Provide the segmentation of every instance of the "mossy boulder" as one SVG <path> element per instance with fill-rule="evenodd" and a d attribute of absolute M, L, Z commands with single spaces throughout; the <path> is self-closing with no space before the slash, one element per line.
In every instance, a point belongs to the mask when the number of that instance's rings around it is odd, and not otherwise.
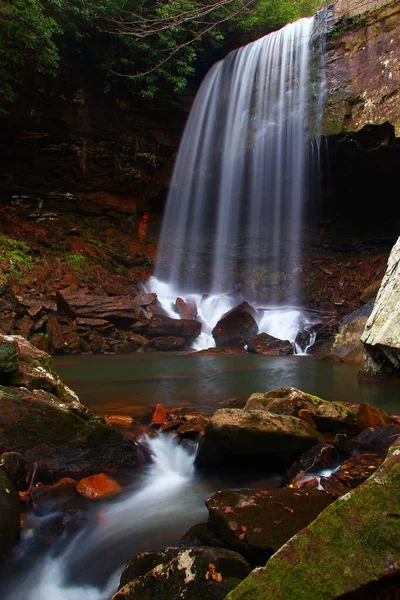
<path fill-rule="evenodd" d="M 130 440 L 122 436 L 120 432 L 80 405 L 76 407 L 63 402 L 54 395 L 43 390 L 32 391 L 22 388 L 0 386 L 0 452 L 20 452 L 30 465 L 37 461 L 46 463 L 49 468 L 56 471 L 69 472 L 93 471 L 98 472 L 118 466 L 133 466 L 136 462 L 136 445 Z"/>
<path fill-rule="evenodd" d="M 341 597 L 355 598 L 379 581 L 383 586 L 390 583 L 390 576 L 398 577 L 400 572 L 400 443 L 398 440 L 389 450 L 387 458 L 379 469 L 363 484 L 337 500 L 320 514 L 314 522 L 288 541 L 268 562 L 265 567 L 255 570 L 232 592 L 228 595 L 226 600 L 330 600 Z"/>
<path fill-rule="evenodd" d="M 77 395 L 61 381 L 53 367 L 53 361 L 51 356 L 45 352 L 41 351 L 21 336 L 6 336 L 0 334 L 0 371 L 1 383 L 12 386 L 20 387 L 24 387 L 32 391 L 38 389 L 42 389 L 53 394 L 65 403 L 73 404 L 77 407 L 81 405 Z M 8 357 L 7 360 L 8 367 L 1 368 L 1 358 L 2 354 Z"/>
<path fill-rule="evenodd" d="M 296 417 L 299 415 L 300 410 L 306 410 L 320 431 L 354 430 L 355 424 L 355 414 L 352 410 L 341 403 L 327 401 L 292 387 L 286 388 L 278 388 L 263 394 L 253 394 L 248 400 L 245 406 L 245 410 L 263 410 L 271 413 Z"/>
<path fill-rule="evenodd" d="M 113 600 L 152 600 L 156 598 L 164 598 L 170 600 L 222 600 L 250 571 L 250 567 L 243 557 L 226 549 L 201 547 L 197 548 L 168 548 L 161 552 L 149 552 L 138 555 L 132 563 L 128 564 L 121 578 L 121 589 L 113 596 Z"/>
<path fill-rule="evenodd" d="M 296 533 L 309 524 L 323 510 L 333 502 L 333 497 L 321 491 L 311 490 L 301 490 L 293 488 L 278 488 L 280 489 L 258 490 L 220 491 L 205 501 L 209 512 L 209 526 L 216 536 L 223 541 L 225 546 L 241 554 L 253 565 L 264 565 L 267 559 Z"/>
<path fill-rule="evenodd" d="M 20 534 L 20 501 L 18 493 L 5 472 L 0 468 L 0 560 L 4 559 L 18 541 Z"/>
<path fill-rule="evenodd" d="M 274 414 L 265 410 L 220 409 L 216 411 L 208 423 L 203 437 L 200 442 L 195 464 L 200 468 L 211 468 L 222 467 L 228 469 L 236 468 L 240 463 L 251 467 L 261 466 L 266 470 L 272 471 L 289 466 L 304 452 L 319 441 L 322 437 L 312 427 L 300 419 L 290 416 Z"/>

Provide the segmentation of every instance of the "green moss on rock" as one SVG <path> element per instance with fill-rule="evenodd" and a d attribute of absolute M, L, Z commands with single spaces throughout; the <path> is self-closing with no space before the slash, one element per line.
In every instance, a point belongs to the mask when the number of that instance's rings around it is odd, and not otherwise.
<path fill-rule="evenodd" d="M 252 572 L 236 589 L 227 596 L 228 600 L 330 600 L 363 588 L 371 583 L 389 575 L 398 574 L 400 570 L 400 442 L 389 450 L 388 457 L 378 471 L 358 488 L 342 497 L 320 514 L 314 522 L 284 545 L 268 562 L 265 567 Z"/>

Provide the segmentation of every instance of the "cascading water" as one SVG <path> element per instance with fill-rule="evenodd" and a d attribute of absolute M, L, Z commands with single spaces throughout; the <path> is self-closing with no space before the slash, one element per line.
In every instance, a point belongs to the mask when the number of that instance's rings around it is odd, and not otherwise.
<path fill-rule="evenodd" d="M 243 297 L 259 304 L 297 303 L 298 299 L 298 274 L 300 270 L 303 205 L 307 192 L 308 160 L 318 152 L 318 143 L 310 152 L 309 129 L 315 134 L 320 123 L 322 87 L 320 78 L 310 78 L 311 39 L 318 19 L 302 19 L 229 54 L 225 60 L 213 66 L 201 86 L 194 103 L 179 150 L 165 212 L 154 279 L 149 280 L 148 289 L 157 292 L 164 306 L 168 306 L 172 297 L 206 293 L 211 294 L 211 304 L 232 308 Z M 208 331 L 223 313 L 216 308 L 211 324 L 201 305 L 199 312 Z M 291 311 L 293 318 L 288 328 L 291 332 L 301 317 L 298 311 Z M 312 110 L 308 110 L 310 95 L 315 92 L 315 81 L 319 90 Z M 284 278 L 285 298 L 275 291 L 280 289 Z M 260 282 L 268 283 L 260 290 Z"/>
<path fill-rule="evenodd" d="M 173 441 L 171 437 L 162 436 L 146 441 L 153 461 L 138 490 L 92 513 L 87 526 L 75 537 L 67 539 L 62 535 L 52 551 L 42 554 L 32 544 L 28 527 L 20 551 L 23 556 L 25 551 L 27 558 L 34 557 L 34 563 L 17 582 L 11 578 L 10 587 L 0 595 L 3 600 L 104 600 L 108 600 L 118 587 L 120 574 L 126 562 L 138 552 L 159 546 L 163 547 L 168 544 L 169 529 L 179 527 L 183 533 L 194 521 L 203 519 L 206 512 L 203 505 L 204 490 L 194 484 L 194 456 Z M 31 517 L 32 531 L 40 528 L 40 519 L 51 518 L 51 514 L 44 517 Z"/>

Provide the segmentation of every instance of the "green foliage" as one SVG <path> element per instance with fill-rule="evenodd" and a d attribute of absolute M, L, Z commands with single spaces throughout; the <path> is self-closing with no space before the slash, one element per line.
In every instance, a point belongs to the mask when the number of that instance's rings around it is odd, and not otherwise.
<path fill-rule="evenodd" d="M 59 58 L 59 52 L 54 38 L 60 31 L 58 23 L 46 12 L 46 5 L 52 6 L 52 0 L 46 3 L 39 0 L 0 0 L 0 103 L 14 100 L 14 85 L 21 82 L 21 74 L 24 68 L 32 68 L 42 73 L 54 74 L 58 68 Z"/>
<path fill-rule="evenodd" d="M 260 0 L 256 4 L 253 10 L 244 16 L 241 25 L 244 29 L 261 35 L 277 29 L 287 24 L 304 17 L 311 16 L 320 9 L 323 3 L 321 0 Z"/>
<path fill-rule="evenodd" d="M 31 262 L 30 249 L 29 245 L 24 242 L 18 241 L 5 235 L 0 234 L 0 261 L 5 262 L 12 269 L 27 265 Z"/>
<path fill-rule="evenodd" d="M 72 269 L 79 270 L 83 267 L 86 261 L 86 259 L 83 255 L 79 254 L 72 254 L 66 257 L 66 261 L 70 266 Z"/>
<path fill-rule="evenodd" d="M 162 88 L 179 94 L 185 89 L 188 79 L 194 74 L 196 62 L 201 54 L 223 43 L 226 37 L 246 31 L 253 39 L 298 18 L 316 12 L 322 0 L 188 0 L 163 0 L 159 2 L 138 0 L 0 0 L 0 107 L 14 100 L 16 89 L 24 84 L 23 74 L 35 72 L 55 76 L 62 61 L 75 56 L 90 64 L 103 76 L 106 92 L 123 82 L 129 90 L 146 98 L 154 97 Z"/>

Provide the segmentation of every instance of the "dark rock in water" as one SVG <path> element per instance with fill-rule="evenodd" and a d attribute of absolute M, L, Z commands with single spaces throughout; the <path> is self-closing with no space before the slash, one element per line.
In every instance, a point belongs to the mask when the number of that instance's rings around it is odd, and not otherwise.
<path fill-rule="evenodd" d="M 4 559 L 18 541 L 20 536 L 20 501 L 18 493 L 5 472 L 0 468 L 0 560 Z"/>
<path fill-rule="evenodd" d="M 200 355 L 211 355 L 209 356 L 218 355 L 228 355 L 247 354 L 243 346 L 232 345 L 228 347 L 223 346 L 204 349 L 199 351 L 193 354 Z"/>
<path fill-rule="evenodd" d="M 294 463 L 284 474 L 284 479 L 289 485 L 292 481 L 299 473 L 312 474 L 322 474 L 323 471 L 332 471 L 339 463 L 339 454 L 335 447 L 325 443 L 321 442 L 311 448 L 301 456 L 299 460 Z"/>
<path fill-rule="evenodd" d="M 333 476 L 329 477 L 325 477 L 320 475 L 311 475 L 303 473 L 300 473 L 293 478 L 290 484 L 290 487 L 299 489 L 310 490 L 312 489 L 317 490 L 324 491 L 329 494 L 334 498 L 338 498 L 349 492 L 349 488 L 335 479 Z"/>
<path fill-rule="evenodd" d="M 200 523 L 193 526 L 185 533 L 180 542 L 180 547 L 197 547 L 201 546 L 214 547 L 224 547 L 225 545 L 223 541 L 214 533 L 210 527 L 208 522 L 204 523 Z"/>
<path fill-rule="evenodd" d="M 400 443 L 396 442 L 389 450 L 387 458 L 378 470 L 364 483 L 327 507 L 318 518 L 292 538 L 270 559 L 264 568 L 255 570 L 232 592 L 228 595 L 227 600 L 292 600 L 333 600 L 338 598 L 371 600 L 377 598 L 374 591 L 390 590 L 388 595 L 381 597 L 395 599 L 398 594 L 398 584 L 400 572 L 400 529 L 399 525 L 400 507 L 399 493 L 400 483 Z"/>
<path fill-rule="evenodd" d="M 307 491 L 290 488 L 278 488 L 280 489 L 225 491 L 218 492 L 206 500 L 206 505 L 209 511 L 209 525 L 213 532 L 224 542 L 227 547 L 240 553 L 253 565 L 264 565 L 268 558 L 281 547 L 284 543 L 318 516 L 334 499 L 330 496 L 322 492 L 311 490 Z"/>
<path fill-rule="evenodd" d="M 288 340 L 282 340 L 269 335 L 265 333 L 261 333 L 255 337 L 248 340 L 247 344 L 247 348 L 249 352 L 270 356 L 281 355 L 288 355 L 293 354 L 293 348 L 291 342 Z"/>
<path fill-rule="evenodd" d="M 22 455 L 16 452 L 4 452 L 0 457 L 0 466 L 7 475 L 17 491 L 21 491 L 26 490 L 27 486 L 28 469 L 26 460 Z"/>
<path fill-rule="evenodd" d="M 156 349 L 162 351 L 168 351 L 181 350 L 185 347 L 186 341 L 184 337 L 176 336 L 161 336 L 157 337 L 151 338 L 150 345 Z"/>
<path fill-rule="evenodd" d="M 387 448 L 399 438 L 400 434 L 400 422 L 391 424 L 368 428 L 359 434 L 358 438 L 360 447 L 365 450 L 378 452 L 383 449 Z"/>
<path fill-rule="evenodd" d="M 235 468 L 240 464 L 244 464 L 250 467 L 262 465 L 265 470 L 271 471 L 287 467 L 305 451 L 320 441 L 321 436 L 311 427 L 301 420 L 294 417 L 283 415 L 278 415 L 258 410 L 222 409 L 216 411 L 207 425 L 204 436 L 200 442 L 196 462 L 198 468 L 221 468 L 230 469 Z"/>
<path fill-rule="evenodd" d="M 55 483 L 50 485 L 40 485 L 30 488 L 30 497 L 36 513 L 44 515 L 48 514 L 49 510 L 49 503 L 51 503 L 51 510 L 61 510 L 66 500 L 75 494 L 77 483 L 73 478 L 62 478 Z"/>
<path fill-rule="evenodd" d="M 137 452 L 135 443 L 122 436 L 119 431 L 108 425 L 101 419 L 80 405 L 68 405 L 55 396 L 42 390 L 29 391 L 24 388 L 0 387 L 0 398 L 2 409 L 0 415 L 0 452 L 20 452 L 30 465 L 36 462 L 46 462 L 50 469 L 60 472 L 100 471 L 119 466 L 135 466 Z"/>
<path fill-rule="evenodd" d="M 355 438 L 345 433 L 337 433 L 334 438 L 333 444 L 340 454 L 346 456 L 350 456 L 356 449 L 360 448 L 359 438 Z"/>
<path fill-rule="evenodd" d="M 249 399 L 244 410 L 262 410 L 277 414 L 294 416 L 298 417 L 301 410 L 307 410 L 309 415 L 321 431 L 350 430 L 354 430 L 355 426 L 355 415 L 353 411 L 342 403 L 327 401 L 302 391 L 295 388 L 278 388 L 262 394 L 253 394 Z"/>
<path fill-rule="evenodd" d="M 143 553 L 138 555 L 133 562 L 128 564 L 121 577 L 120 590 L 114 595 L 112 600 L 152 600 L 156 599 L 175 600 L 198 600 L 202 599 L 217 600 L 223 600 L 228 592 L 238 585 L 250 571 L 250 567 L 243 557 L 234 552 L 225 549 L 200 547 L 185 548 L 168 548 L 164 551 Z"/>
<path fill-rule="evenodd" d="M 247 310 L 243 310 L 239 304 L 238 307 L 236 307 L 224 315 L 218 322 L 212 331 L 212 336 L 213 336 L 217 346 L 242 346 L 247 343 L 249 339 L 257 335 L 258 331 L 258 326 L 253 316 Z"/>
<path fill-rule="evenodd" d="M 174 319 L 167 317 L 154 316 L 151 320 L 147 328 L 147 334 L 149 337 L 170 336 L 178 336 L 194 338 L 201 334 L 201 323 L 195 320 L 185 319 Z"/>

